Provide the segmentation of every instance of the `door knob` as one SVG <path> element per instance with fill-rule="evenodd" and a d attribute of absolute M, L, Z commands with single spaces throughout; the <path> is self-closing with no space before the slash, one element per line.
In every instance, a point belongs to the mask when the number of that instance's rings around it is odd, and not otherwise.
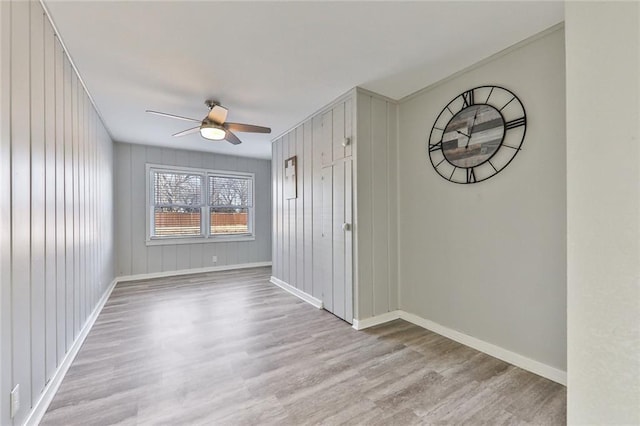
<path fill-rule="evenodd" d="M 350 231 L 351 227 L 352 226 L 348 223 L 343 223 L 342 228 L 343 231 Z"/>

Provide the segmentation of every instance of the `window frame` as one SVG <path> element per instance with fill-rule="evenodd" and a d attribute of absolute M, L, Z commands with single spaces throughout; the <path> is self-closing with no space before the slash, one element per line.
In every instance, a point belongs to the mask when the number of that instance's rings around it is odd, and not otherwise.
<path fill-rule="evenodd" d="M 220 170 L 146 163 L 146 221 L 146 235 L 145 242 L 146 246 L 159 245 L 206 243 L 249 241 L 255 241 L 255 173 L 225 170 Z M 154 172 L 165 172 L 182 173 L 201 176 L 200 231 L 200 235 L 194 236 L 157 236 L 153 235 L 155 220 L 154 186 L 155 182 L 152 176 Z M 249 178 L 252 186 L 250 205 L 246 207 L 248 211 L 248 226 L 249 232 L 233 234 L 210 234 L 210 219 L 211 209 L 209 189 L 209 176 Z"/>

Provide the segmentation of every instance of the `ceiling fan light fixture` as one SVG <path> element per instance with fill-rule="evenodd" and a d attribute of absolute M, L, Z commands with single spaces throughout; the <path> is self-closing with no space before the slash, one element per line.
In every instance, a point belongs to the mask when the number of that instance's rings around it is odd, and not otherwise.
<path fill-rule="evenodd" d="M 206 139 L 213 140 L 221 140 L 225 139 L 226 135 L 226 130 L 219 126 L 210 124 L 208 125 L 202 125 L 200 129 L 201 136 Z"/>
<path fill-rule="evenodd" d="M 207 101 L 206 103 L 210 110 L 208 115 L 200 121 L 192 118 L 151 110 L 146 110 L 146 112 L 158 115 L 187 121 L 191 121 L 199 123 L 199 125 L 186 130 L 181 131 L 172 135 L 174 137 L 180 137 L 196 133 L 199 131 L 202 137 L 208 140 L 224 140 L 233 145 L 237 145 L 243 142 L 236 136 L 234 132 L 256 133 L 271 133 L 271 128 L 242 123 L 226 122 L 226 118 L 228 110 L 217 103 L 212 101 Z"/>

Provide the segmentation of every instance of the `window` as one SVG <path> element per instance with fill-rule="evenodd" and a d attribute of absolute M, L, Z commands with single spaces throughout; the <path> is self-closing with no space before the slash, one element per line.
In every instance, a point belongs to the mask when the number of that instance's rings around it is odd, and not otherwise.
<path fill-rule="evenodd" d="M 215 235 L 246 234 L 251 232 L 249 218 L 250 217 L 249 210 L 252 206 L 252 178 L 217 174 L 208 175 L 209 183 L 210 234 Z"/>
<path fill-rule="evenodd" d="M 196 236 L 201 236 L 202 175 L 164 171 L 153 171 L 153 237 L 173 237 Z"/>
<path fill-rule="evenodd" d="M 149 195 L 148 235 L 147 244 L 187 243 L 254 239 L 253 220 L 254 213 L 253 198 L 254 174 L 247 173 L 147 165 Z"/>

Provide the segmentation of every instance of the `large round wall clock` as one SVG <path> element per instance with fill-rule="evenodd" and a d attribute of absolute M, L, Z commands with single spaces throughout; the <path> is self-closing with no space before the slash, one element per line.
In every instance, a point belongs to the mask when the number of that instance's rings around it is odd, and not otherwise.
<path fill-rule="evenodd" d="M 459 95 L 446 105 L 436 119 L 430 134 L 428 144 L 428 152 L 431 163 L 438 174 L 449 181 L 461 184 L 477 183 L 486 180 L 502 171 L 513 159 L 521 149 L 525 137 L 527 120 L 524 107 L 515 94 L 504 88 L 496 86 L 481 86 L 469 90 Z"/>

